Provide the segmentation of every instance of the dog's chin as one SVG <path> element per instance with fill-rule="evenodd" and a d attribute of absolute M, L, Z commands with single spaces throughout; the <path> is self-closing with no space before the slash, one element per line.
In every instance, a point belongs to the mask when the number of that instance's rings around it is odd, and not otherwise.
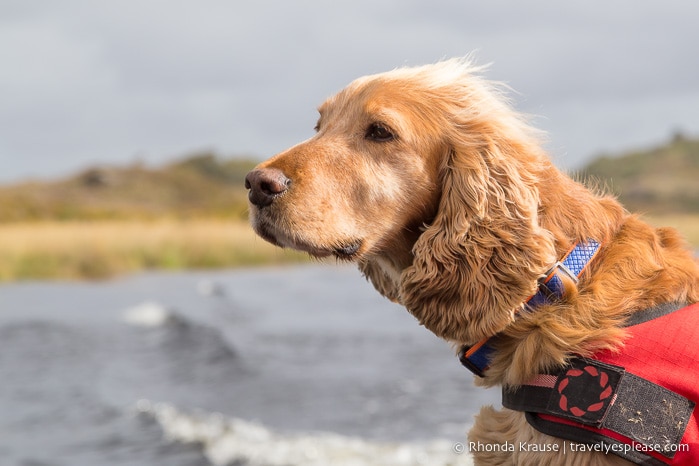
<path fill-rule="evenodd" d="M 312 256 L 318 258 L 324 258 L 333 256 L 340 260 L 349 261 L 357 260 L 361 255 L 363 241 L 358 239 L 337 241 L 327 246 L 303 239 L 296 235 L 281 231 L 263 222 L 254 222 L 253 226 L 257 234 L 265 240 L 276 246 L 292 249 L 307 253 Z"/>
<path fill-rule="evenodd" d="M 336 257 L 341 260 L 346 260 L 351 261 L 356 260 L 360 257 L 360 253 L 362 246 L 363 242 L 360 240 L 350 242 L 346 243 L 342 246 L 333 249 L 332 254 Z"/>
<path fill-rule="evenodd" d="M 362 241 L 354 241 L 342 243 L 338 246 L 324 246 L 296 240 L 292 242 L 283 241 L 278 243 L 283 247 L 286 247 L 307 253 L 316 258 L 324 258 L 333 256 L 339 260 L 346 261 L 354 261 L 359 260 Z"/>

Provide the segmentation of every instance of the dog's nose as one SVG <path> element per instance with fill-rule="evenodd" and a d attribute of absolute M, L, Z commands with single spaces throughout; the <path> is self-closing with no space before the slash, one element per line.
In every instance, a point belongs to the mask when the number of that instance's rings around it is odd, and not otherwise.
<path fill-rule="evenodd" d="M 285 192 L 291 184 L 291 180 L 285 176 L 281 170 L 273 168 L 264 168 L 260 169 L 256 169 L 248 173 L 245 180 L 245 186 L 249 191 L 248 196 L 251 203 L 259 207 L 264 207 L 270 205 L 276 197 Z"/>

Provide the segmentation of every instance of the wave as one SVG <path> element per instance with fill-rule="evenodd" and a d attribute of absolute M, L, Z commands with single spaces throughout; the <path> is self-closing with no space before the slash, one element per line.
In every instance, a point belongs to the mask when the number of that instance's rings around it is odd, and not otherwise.
<path fill-rule="evenodd" d="M 175 390 L 193 389 L 192 383 L 229 385 L 246 373 L 245 363 L 220 329 L 199 323 L 157 302 L 145 302 L 122 311 L 122 320 L 133 329 L 121 342 L 120 353 L 127 361 L 138 361 L 138 364 L 127 363 L 123 371 L 136 374 L 136 378 L 158 381 L 165 384 L 172 384 Z"/>
<path fill-rule="evenodd" d="M 154 420 L 159 424 L 168 440 L 185 444 L 195 444 L 200 446 L 205 456 L 214 465 L 281 466 L 465 466 L 474 464 L 467 454 L 458 454 L 461 450 L 461 444 L 444 440 L 404 443 L 376 442 L 327 432 L 288 434 L 276 432 L 258 423 L 227 417 L 219 413 L 185 412 L 170 404 L 140 400 L 136 406 L 136 412 Z"/>
<path fill-rule="evenodd" d="M 128 324 L 139 327 L 150 328 L 160 327 L 172 323 L 176 323 L 179 319 L 174 312 L 159 303 L 151 301 L 147 301 L 123 311 L 123 320 Z"/>

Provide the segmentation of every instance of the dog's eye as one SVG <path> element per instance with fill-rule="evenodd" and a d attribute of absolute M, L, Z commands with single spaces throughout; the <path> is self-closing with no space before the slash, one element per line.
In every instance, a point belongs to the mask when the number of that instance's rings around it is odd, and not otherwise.
<path fill-rule="evenodd" d="M 384 125 L 379 123 L 372 123 L 368 128 L 366 132 L 366 138 L 374 141 L 380 142 L 384 142 L 389 141 L 394 139 L 395 137 L 391 130 Z"/>

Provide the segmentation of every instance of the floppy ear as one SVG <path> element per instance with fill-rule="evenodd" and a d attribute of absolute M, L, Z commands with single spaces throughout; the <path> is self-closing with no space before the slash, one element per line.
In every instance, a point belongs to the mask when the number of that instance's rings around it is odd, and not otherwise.
<path fill-rule="evenodd" d="M 534 145 L 507 140 L 497 140 L 492 137 L 492 127 L 470 133 L 479 135 L 479 141 L 452 141 L 441 173 L 442 195 L 436 217 L 419 238 L 413 248 L 414 262 L 402 275 L 400 300 L 422 324 L 440 337 L 462 343 L 472 344 L 501 330 L 513 317 L 513 313 L 536 289 L 538 277 L 556 261 L 552 236 L 539 226 L 537 216 L 539 197 L 537 186 L 541 158 L 539 154 L 528 154 Z"/>

